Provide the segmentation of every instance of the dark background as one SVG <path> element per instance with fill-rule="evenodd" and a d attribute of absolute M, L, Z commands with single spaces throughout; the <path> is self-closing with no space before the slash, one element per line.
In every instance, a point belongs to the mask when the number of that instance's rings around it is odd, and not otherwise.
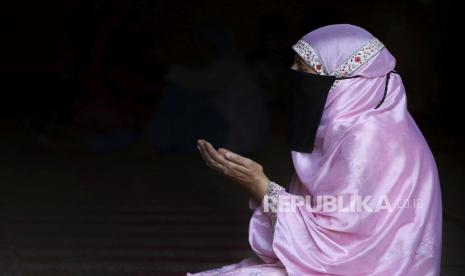
<path fill-rule="evenodd" d="M 86 1 L 19 1 L 3 1 L 0 5 L 0 89 L 1 93 L 0 110 L 0 275 L 181 275 L 236 262 L 252 254 L 247 242 L 248 195 L 238 186 L 210 171 L 202 162 L 195 149 L 195 138 L 208 138 L 217 146 L 227 146 L 260 162 L 271 179 L 286 186 L 293 171 L 286 145 L 286 86 L 281 76 L 292 63 L 291 46 L 306 33 L 325 24 L 348 23 L 363 27 L 380 39 L 397 59 L 397 66 L 407 90 L 408 108 L 430 145 L 439 167 L 444 208 L 443 275 L 465 275 L 465 211 L 462 205 L 465 149 L 461 82 L 464 62 L 462 53 L 463 4 L 459 1 L 254 1 L 150 1 L 146 0 Z"/>

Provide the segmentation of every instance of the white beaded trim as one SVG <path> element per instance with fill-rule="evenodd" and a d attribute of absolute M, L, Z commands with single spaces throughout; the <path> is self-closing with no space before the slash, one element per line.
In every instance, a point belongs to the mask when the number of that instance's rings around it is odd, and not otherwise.
<path fill-rule="evenodd" d="M 311 67 L 320 75 L 326 75 L 326 73 L 324 67 L 315 50 L 306 42 L 300 39 L 297 43 L 292 46 L 293 50 Z"/>

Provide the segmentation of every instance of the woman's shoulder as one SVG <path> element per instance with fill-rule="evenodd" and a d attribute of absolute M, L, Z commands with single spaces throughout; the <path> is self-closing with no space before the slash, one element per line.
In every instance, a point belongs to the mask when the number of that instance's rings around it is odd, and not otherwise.
<path fill-rule="evenodd" d="M 387 122 L 373 118 L 370 118 L 356 123 L 348 129 L 343 138 L 342 145 L 361 148 L 367 151 L 380 152 L 395 152 L 400 153 L 407 149 L 412 153 L 416 151 L 412 150 L 417 147 L 420 151 L 423 146 L 424 142 L 418 131 L 407 122 L 399 122 L 395 123 L 391 122 Z"/>

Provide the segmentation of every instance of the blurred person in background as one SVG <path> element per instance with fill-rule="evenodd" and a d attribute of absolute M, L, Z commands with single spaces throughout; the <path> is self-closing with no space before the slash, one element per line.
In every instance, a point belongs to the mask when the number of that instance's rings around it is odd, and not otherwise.
<path fill-rule="evenodd" d="M 223 25 L 210 23 L 196 26 L 195 31 L 198 43 L 204 54 L 205 59 L 192 65 L 186 65 L 176 64 L 172 66 L 166 77 L 169 84 L 166 88 L 148 126 L 146 133 L 149 142 L 158 150 L 164 152 L 192 152 L 198 138 L 203 137 L 209 139 L 217 145 L 227 147 L 241 153 L 250 153 L 258 151 L 265 145 L 269 130 L 269 122 L 264 91 L 254 77 L 247 63 L 238 50 L 231 33 Z"/>

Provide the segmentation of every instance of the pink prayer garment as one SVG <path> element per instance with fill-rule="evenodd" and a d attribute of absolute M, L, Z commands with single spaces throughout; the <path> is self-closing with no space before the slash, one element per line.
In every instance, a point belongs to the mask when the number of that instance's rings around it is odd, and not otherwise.
<path fill-rule="evenodd" d="M 270 181 L 267 194 L 258 206 L 251 200 L 252 215 L 249 227 L 249 242 L 257 257 L 245 259 L 238 263 L 190 275 L 350 275 L 423 276 L 440 274 L 442 228 L 442 200 L 437 168 L 433 155 L 425 139 L 407 109 L 406 94 L 400 75 L 389 72 L 395 68 L 396 60 L 382 43 L 366 30 L 356 26 L 344 24 L 326 26 L 310 32 L 292 47 L 318 74 L 344 77 L 357 75 L 362 77 L 336 80 L 328 95 L 317 133 L 312 153 L 291 151 L 295 174 L 287 191 L 276 183 Z M 371 207 L 347 211 L 358 195 Z M 334 206 L 320 199 L 324 196 L 339 197 L 337 209 L 323 207 Z M 387 80 L 389 85 L 383 102 L 378 108 L 374 108 L 383 98 Z M 301 199 L 309 194 L 311 198 L 308 204 Z"/>

